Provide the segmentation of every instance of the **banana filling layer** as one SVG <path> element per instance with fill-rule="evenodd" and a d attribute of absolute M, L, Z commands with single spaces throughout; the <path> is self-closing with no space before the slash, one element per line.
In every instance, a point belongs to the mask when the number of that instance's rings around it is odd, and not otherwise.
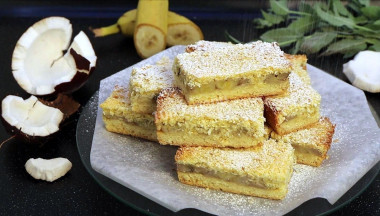
<path fill-rule="evenodd" d="M 137 94 L 139 93 L 132 92 L 131 95 L 131 106 L 133 111 L 136 112 L 149 113 L 153 113 L 156 109 L 157 105 L 156 103 L 156 99 L 158 95 L 158 93 L 142 94 Z"/>
<path fill-rule="evenodd" d="M 251 129 L 240 127 L 236 127 L 236 125 L 231 125 L 228 127 L 202 127 L 202 125 L 188 124 L 183 123 L 179 123 L 173 126 L 162 125 L 158 127 L 158 130 L 164 132 L 164 133 L 188 131 L 190 133 L 194 133 L 206 135 L 217 135 L 223 137 L 249 136 L 255 138 L 263 138 L 265 134 L 265 131 L 254 131 Z"/>
<path fill-rule="evenodd" d="M 132 125 L 145 128 L 147 129 L 156 130 L 156 129 L 153 118 L 152 119 L 152 120 L 140 118 L 138 119 L 130 119 L 119 117 L 109 115 L 105 115 L 103 116 L 109 120 L 119 120 L 123 121 L 128 124 L 131 125 Z"/>
<path fill-rule="evenodd" d="M 231 173 L 223 172 L 219 172 L 214 170 L 210 170 L 202 167 L 199 167 L 191 165 L 177 164 L 177 171 L 187 173 L 196 173 L 201 174 L 205 176 L 221 179 L 228 182 L 231 182 L 246 186 L 254 187 L 264 189 L 274 189 L 279 188 L 282 186 L 280 185 L 275 185 L 278 187 L 271 187 L 266 184 L 263 179 L 257 178 L 259 179 L 254 179 L 250 178 L 247 176 L 241 176 Z"/>
<path fill-rule="evenodd" d="M 241 90 L 244 91 L 251 90 L 255 91 L 260 92 L 261 89 L 267 88 L 272 86 L 276 86 L 275 91 L 278 92 L 282 92 L 282 89 L 286 89 L 288 86 L 288 79 L 289 73 L 282 73 L 277 75 L 271 74 L 265 76 L 255 77 L 234 77 L 224 80 L 212 80 L 207 83 L 205 83 L 198 87 L 190 87 L 186 84 L 185 79 L 181 73 L 175 77 L 176 83 L 180 86 L 184 88 L 186 92 L 193 94 L 205 94 L 213 92 L 216 90 L 226 90 L 231 91 L 229 90 L 237 91 Z"/>
<path fill-rule="evenodd" d="M 319 112 L 318 108 L 313 109 L 315 110 L 310 110 L 309 108 L 308 112 L 295 111 L 291 114 L 287 115 L 280 115 L 278 119 L 279 124 L 284 124 L 282 125 L 291 124 L 298 121 L 303 121 L 306 119 L 315 118 L 319 118 Z"/>
<path fill-rule="evenodd" d="M 295 150 L 295 154 L 302 154 L 311 155 L 319 157 L 323 156 L 321 152 L 316 149 L 306 147 L 297 145 L 298 144 L 292 144 L 292 145 Z"/>

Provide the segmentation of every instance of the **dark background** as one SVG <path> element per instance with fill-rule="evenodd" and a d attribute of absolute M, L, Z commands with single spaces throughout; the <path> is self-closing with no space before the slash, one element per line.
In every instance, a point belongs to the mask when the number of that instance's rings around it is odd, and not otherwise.
<path fill-rule="evenodd" d="M 99 186 L 85 169 L 79 156 L 76 144 L 76 126 L 80 112 L 69 119 L 59 133 L 42 147 L 32 146 L 13 139 L 5 143 L 0 150 L 0 215 L 137 215 L 141 214 L 117 200 Z M 11 73 L 11 57 L 16 42 L 26 29 L 41 18 L 49 16 L 65 16 L 71 19 L 73 27 L 73 36 L 82 30 L 89 36 L 98 58 L 97 68 L 86 84 L 71 96 L 83 106 L 98 89 L 100 80 L 140 61 L 135 51 L 132 38 L 127 38 L 121 35 L 114 35 L 103 38 L 94 38 L 89 30 L 89 26 L 98 27 L 113 24 L 122 13 L 137 6 L 137 1 L 75 1 L 70 1 L 0 1 L 0 55 L 0 96 L 1 100 L 8 94 L 18 95 L 26 98 L 30 96 L 18 86 Z M 170 9 L 188 17 L 198 24 L 203 31 L 206 40 L 225 41 L 224 33 L 225 29 L 242 41 L 249 41 L 258 35 L 251 22 L 252 18 L 259 15 L 258 8 L 264 7 L 268 1 L 182 1 L 171 0 Z M 24 164 L 28 159 L 39 157 L 45 158 L 66 157 L 73 163 L 73 168 L 67 175 L 53 183 L 35 180 L 25 172 Z M 369 187 L 351 203 L 331 215 L 380 215 L 380 180 L 378 176 Z M 342 64 L 346 61 L 339 56 L 320 58 L 310 56 L 308 62 L 346 81 L 342 72 Z M 367 94 L 366 95 L 371 104 L 380 112 L 380 94 Z M 4 127 L 0 124 L 0 141 L 5 140 L 11 136 L 5 132 Z"/>

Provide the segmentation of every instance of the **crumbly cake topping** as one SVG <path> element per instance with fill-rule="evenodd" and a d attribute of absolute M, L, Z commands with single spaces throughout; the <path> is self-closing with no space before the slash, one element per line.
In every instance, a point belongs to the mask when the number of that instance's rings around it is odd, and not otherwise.
<path fill-rule="evenodd" d="M 307 57 L 306 55 L 297 55 L 285 54 L 285 57 L 290 60 L 293 66 L 302 67 L 304 69 L 306 69 Z"/>
<path fill-rule="evenodd" d="M 295 55 L 285 54 L 285 57 L 291 62 L 292 66 L 292 72 L 298 75 L 301 80 L 306 84 L 310 85 L 311 83 L 311 81 L 309 75 L 307 71 L 307 59 L 306 55 Z"/>
<path fill-rule="evenodd" d="M 188 105 L 183 96 L 178 88 L 168 88 L 163 90 L 162 90 L 158 97 L 157 104 L 158 102 L 158 109 L 156 114 L 161 118 L 169 118 L 173 116 L 190 117 L 197 117 L 207 119 L 221 120 L 232 121 L 236 123 L 242 123 L 239 121 L 264 121 L 263 112 L 263 102 L 261 98 L 250 98 L 233 100 L 216 103 L 193 105 Z"/>
<path fill-rule="evenodd" d="M 309 128 L 290 133 L 282 136 L 276 135 L 275 136 L 276 139 L 281 140 L 285 142 L 295 143 L 295 144 L 307 146 L 314 146 L 314 148 L 322 144 L 330 143 L 329 138 L 330 140 L 333 135 L 335 126 L 333 125 L 327 117 L 321 117 L 318 122 L 314 124 Z"/>
<path fill-rule="evenodd" d="M 130 101 L 128 92 L 128 88 L 126 87 L 115 86 L 115 88 L 111 94 L 100 106 L 103 110 L 103 116 L 125 118 L 123 119 L 129 122 L 134 122 L 138 124 L 149 125 L 154 125 L 154 116 L 151 114 L 142 114 L 133 112 L 130 105 Z"/>
<path fill-rule="evenodd" d="M 131 90 L 138 92 L 146 92 L 159 91 L 164 88 L 171 87 L 173 86 L 173 73 L 172 69 L 173 61 L 167 57 L 163 57 L 162 59 L 158 61 L 155 65 L 146 65 L 140 68 L 133 68 L 130 80 Z"/>
<path fill-rule="evenodd" d="M 206 51 L 212 49 L 221 48 L 219 47 L 233 46 L 233 44 L 229 42 L 225 42 L 209 41 L 208 41 L 203 40 L 199 41 L 194 44 L 188 45 L 186 48 L 186 52 L 191 53 L 189 52 L 200 51 Z"/>
<path fill-rule="evenodd" d="M 291 73 L 289 76 L 289 83 L 288 94 L 284 96 L 273 96 L 265 97 L 264 101 L 265 105 L 269 106 L 273 110 L 280 112 L 282 112 L 287 109 L 291 109 L 295 107 L 305 107 L 310 106 L 315 107 L 319 107 L 319 105 L 321 98 L 320 94 L 310 86 L 304 83 L 297 74 Z"/>
<path fill-rule="evenodd" d="M 108 108 L 115 107 L 122 105 L 126 107 L 129 107 L 130 103 L 129 95 L 129 91 L 128 88 L 116 85 L 110 96 L 100 105 L 102 109 Z"/>
<path fill-rule="evenodd" d="M 195 80 L 201 78 L 227 78 L 238 74 L 253 73 L 257 73 L 257 75 L 277 74 L 290 71 L 290 62 L 284 55 L 277 43 L 268 43 L 259 41 L 247 44 L 238 44 L 231 46 L 223 46 L 216 49 L 209 49 L 202 52 L 198 52 L 184 53 L 177 55 L 175 62 L 176 65 L 187 78 L 188 84 L 196 86 L 200 84 Z"/>
<path fill-rule="evenodd" d="M 212 170 L 229 172 L 233 174 L 253 176 L 269 177 L 270 176 L 287 176 L 291 170 L 289 168 L 294 164 L 293 151 L 294 151 L 290 144 L 280 142 L 270 139 L 262 143 L 262 145 L 252 148 L 239 149 L 229 148 L 196 147 L 181 147 L 178 151 L 175 157 L 177 164 L 191 164 L 205 168 L 208 168 Z"/>

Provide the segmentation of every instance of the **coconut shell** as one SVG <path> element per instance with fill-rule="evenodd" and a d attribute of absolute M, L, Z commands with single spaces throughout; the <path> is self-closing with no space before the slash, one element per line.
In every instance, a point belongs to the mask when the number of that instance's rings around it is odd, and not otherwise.
<path fill-rule="evenodd" d="M 76 64 L 77 69 L 81 70 L 85 70 L 89 72 L 88 73 L 77 71 L 77 72 L 71 81 L 62 83 L 56 86 L 55 88 L 55 92 L 66 94 L 69 94 L 76 91 L 84 85 L 92 73 L 95 69 L 95 67 L 90 67 L 90 61 L 85 58 L 81 55 L 77 53 L 74 49 L 70 49 L 70 53 L 73 57 Z"/>
<path fill-rule="evenodd" d="M 49 101 L 43 100 L 39 98 L 39 101 L 44 104 L 48 106 L 56 108 L 60 110 L 64 115 L 63 121 L 68 118 L 73 114 L 79 110 L 80 104 L 71 97 L 60 93 L 54 101 Z"/>
<path fill-rule="evenodd" d="M 6 130 L 10 135 L 14 135 L 16 139 L 29 144 L 36 146 L 41 147 L 54 137 L 55 137 L 58 131 L 47 136 L 35 136 L 29 135 L 23 132 L 19 129 L 11 125 L 1 116 L 1 120 Z"/>

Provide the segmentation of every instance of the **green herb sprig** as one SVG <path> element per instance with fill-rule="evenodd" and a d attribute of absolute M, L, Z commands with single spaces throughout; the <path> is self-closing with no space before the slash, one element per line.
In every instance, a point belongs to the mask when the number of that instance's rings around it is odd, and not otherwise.
<path fill-rule="evenodd" d="M 261 35 L 260 39 L 267 42 L 277 42 L 283 48 L 290 48 L 290 53 L 295 54 L 300 52 L 308 54 L 312 54 L 319 53 L 324 56 L 340 53 L 344 58 L 348 58 L 363 50 L 369 50 L 380 51 L 380 6 L 371 6 L 369 0 L 351 0 L 344 4 L 338 0 L 329 0 L 326 2 L 318 2 L 311 5 L 304 2 L 300 3 L 297 11 L 290 10 L 287 5 L 287 0 L 270 0 L 270 8 L 266 11 L 261 11 L 263 18 L 258 18 L 253 21 L 258 29 L 269 28 L 274 28 Z M 230 41 L 235 43 L 239 42 L 238 40 L 226 32 L 226 36 Z M 276 28 L 279 24 L 287 27 Z"/>

